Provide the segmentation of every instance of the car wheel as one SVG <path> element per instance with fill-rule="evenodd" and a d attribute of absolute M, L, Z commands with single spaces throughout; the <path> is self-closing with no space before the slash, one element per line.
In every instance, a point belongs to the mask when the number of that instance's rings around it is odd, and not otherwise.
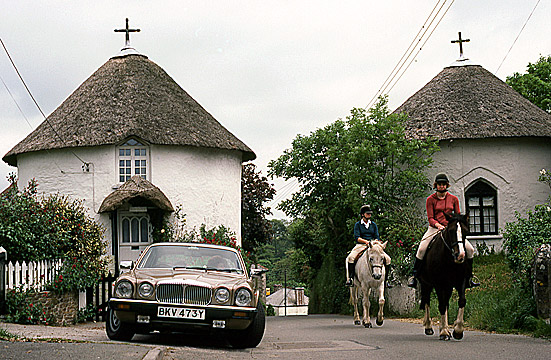
<path fill-rule="evenodd" d="M 116 316 L 115 312 L 108 306 L 108 310 L 106 325 L 106 332 L 109 339 L 114 340 L 123 341 L 127 341 L 131 340 L 135 333 L 133 327 L 120 321 Z"/>
<path fill-rule="evenodd" d="M 230 344 L 235 348 L 252 348 L 257 346 L 261 341 L 263 337 L 265 329 L 265 310 L 263 304 L 258 300 L 257 309 L 257 313 L 254 319 L 250 325 L 244 330 L 236 331 L 230 334 L 228 339 Z"/>

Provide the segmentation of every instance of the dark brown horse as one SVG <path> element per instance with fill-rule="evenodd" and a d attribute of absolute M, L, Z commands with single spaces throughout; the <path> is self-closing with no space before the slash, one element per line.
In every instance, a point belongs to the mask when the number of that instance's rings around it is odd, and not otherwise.
<path fill-rule="evenodd" d="M 466 301 L 465 294 L 466 284 L 465 239 L 468 232 L 468 215 L 452 214 L 445 214 L 448 223 L 447 227 L 437 234 L 427 250 L 424 266 L 420 270 L 419 278 L 421 286 L 421 310 L 425 310 L 424 326 L 426 335 L 435 334 L 431 327 L 430 310 L 430 294 L 434 288 L 437 294 L 439 311 L 441 315 L 440 328 L 440 340 L 447 340 L 451 338 L 448 326 L 448 311 L 449 301 L 454 287 L 458 293 L 458 315 L 454 324 L 453 337 L 460 340 L 463 336 L 464 324 L 463 317 Z"/>

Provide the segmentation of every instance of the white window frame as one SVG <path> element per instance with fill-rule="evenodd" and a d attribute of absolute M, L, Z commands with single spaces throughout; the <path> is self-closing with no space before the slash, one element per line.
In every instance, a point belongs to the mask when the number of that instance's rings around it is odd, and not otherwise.
<path fill-rule="evenodd" d="M 152 228 L 150 219 L 147 213 L 119 212 L 119 227 L 118 231 L 119 235 L 119 246 L 129 246 L 133 247 L 138 246 L 145 246 L 152 243 Z M 125 222 L 128 222 L 128 235 L 126 235 L 125 226 Z M 133 226 L 133 223 L 137 224 L 137 228 Z M 143 226 L 144 221 L 145 222 L 145 230 Z"/>
<path fill-rule="evenodd" d="M 139 175 L 144 179 L 149 180 L 150 158 L 150 146 L 142 141 L 134 138 L 130 138 L 116 148 L 117 168 L 116 174 L 118 183 L 123 183 L 130 179 L 132 176 Z"/>

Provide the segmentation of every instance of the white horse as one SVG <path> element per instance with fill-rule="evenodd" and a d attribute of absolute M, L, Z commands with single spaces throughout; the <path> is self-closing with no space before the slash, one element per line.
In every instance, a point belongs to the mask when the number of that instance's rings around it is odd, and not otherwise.
<path fill-rule="evenodd" d="M 385 266 L 390 264 L 390 257 L 384 252 L 387 242 L 373 241 L 368 244 L 367 249 L 360 257 L 355 266 L 355 273 L 354 286 L 350 288 L 350 302 L 354 307 L 354 325 L 360 325 L 360 318 L 358 310 L 358 301 L 361 293 L 363 308 L 363 316 L 362 323 L 367 329 L 372 327 L 369 314 L 370 304 L 370 297 L 371 289 L 375 289 L 378 299 L 379 307 L 376 322 L 378 326 L 382 325 L 384 320 L 383 311 L 385 301 L 384 294 Z"/>

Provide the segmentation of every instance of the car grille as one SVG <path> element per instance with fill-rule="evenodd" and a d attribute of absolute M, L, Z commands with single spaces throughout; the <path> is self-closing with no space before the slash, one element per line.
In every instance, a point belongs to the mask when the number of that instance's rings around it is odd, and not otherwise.
<path fill-rule="evenodd" d="M 212 295 L 212 289 L 204 287 L 192 285 L 172 284 L 159 284 L 156 293 L 157 300 L 161 302 L 201 305 L 207 305 L 210 303 Z"/>

